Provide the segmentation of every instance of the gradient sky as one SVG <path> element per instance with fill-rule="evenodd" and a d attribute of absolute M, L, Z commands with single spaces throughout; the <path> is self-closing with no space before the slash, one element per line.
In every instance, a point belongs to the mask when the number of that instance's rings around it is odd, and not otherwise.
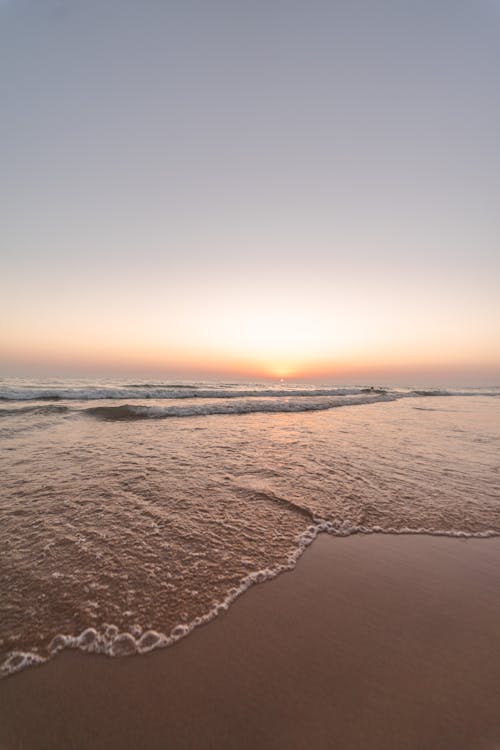
<path fill-rule="evenodd" d="M 500 2 L 493 0 L 251 0 L 140 0 L 0 0 L 0 207 L 1 215 L 0 374 L 154 373 L 158 375 L 269 377 L 346 381 L 499 383 L 500 379 Z"/>

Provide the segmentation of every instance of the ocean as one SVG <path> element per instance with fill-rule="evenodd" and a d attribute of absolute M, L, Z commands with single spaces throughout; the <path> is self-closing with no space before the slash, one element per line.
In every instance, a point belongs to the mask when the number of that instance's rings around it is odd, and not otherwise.
<path fill-rule="evenodd" d="M 344 536 L 352 534 L 425 534 L 470 537 L 500 536 L 500 388 L 427 388 L 237 383 L 0 379 L 0 668 L 3 676 L 47 660 L 66 647 L 113 656 L 144 652 L 173 643 L 223 611 L 246 589 L 292 568 L 306 547 L 321 533 Z"/>

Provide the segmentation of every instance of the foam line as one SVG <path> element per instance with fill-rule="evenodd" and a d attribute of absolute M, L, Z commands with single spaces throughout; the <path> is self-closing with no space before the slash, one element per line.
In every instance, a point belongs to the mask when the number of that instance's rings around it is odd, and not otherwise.
<path fill-rule="evenodd" d="M 391 528 L 338 525 L 322 519 L 315 519 L 315 523 L 307 527 L 297 538 L 297 547 L 288 556 L 286 563 L 252 572 L 241 580 L 239 586 L 231 589 L 221 602 L 216 602 L 210 610 L 187 624 L 182 623 L 173 627 L 169 635 L 152 629 L 144 631 L 138 625 L 131 629 L 135 632 L 124 632 L 114 625 L 104 625 L 101 631 L 89 626 L 77 635 L 56 634 L 49 646 L 49 655 L 45 658 L 35 653 L 14 651 L 10 653 L 0 667 L 0 676 L 5 677 L 28 667 L 42 664 L 64 649 L 77 649 L 88 653 L 101 654 L 113 657 L 147 653 L 155 649 L 170 646 L 188 635 L 197 627 L 211 622 L 221 613 L 226 611 L 233 602 L 253 585 L 273 579 L 283 572 L 293 570 L 302 555 L 309 545 L 313 543 L 319 534 L 326 533 L 336 536 L 345 537 L 356 534 L 423 535 L 459 538 L 491 538 L 500 536 L 500 531 L 490 530 L 479 532 L 469 532 L 458 530 L 445 530 L 422 528 L 415 529 L 404 527 L 399 529 Z"/>

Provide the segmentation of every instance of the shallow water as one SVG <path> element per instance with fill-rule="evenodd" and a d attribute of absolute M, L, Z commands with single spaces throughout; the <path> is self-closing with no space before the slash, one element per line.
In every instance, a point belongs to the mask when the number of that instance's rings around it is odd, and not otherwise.
<path fill-rule="evenodd" d="M 304 547 L 322 530 L 341 535 L 359 532 L 420 533 L 485 536 L 500 534 L 500 400 L 497 389 L 417 393 L 409 389 L 324 388 L 220 384 L 54 383 L 2 381 L 0 385 L 1 488 L 0 659 L 6 674 L 70 646 L 113 654 L 143 651 L 175 641 L 201 622 L 211 618 L 254 581 L 263 580 L 294 564 Z"/>

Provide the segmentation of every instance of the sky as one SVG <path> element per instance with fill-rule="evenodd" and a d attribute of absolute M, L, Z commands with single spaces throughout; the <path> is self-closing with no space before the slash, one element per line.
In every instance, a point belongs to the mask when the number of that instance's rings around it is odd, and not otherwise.
<path fill-rule="evenodd" d="M 0 0 L 0 375 L 151 374 L 164 377 L 221 377 L 349 382 L 500 384 L 500 2 L 496 0 L 170 0 Z"/>

